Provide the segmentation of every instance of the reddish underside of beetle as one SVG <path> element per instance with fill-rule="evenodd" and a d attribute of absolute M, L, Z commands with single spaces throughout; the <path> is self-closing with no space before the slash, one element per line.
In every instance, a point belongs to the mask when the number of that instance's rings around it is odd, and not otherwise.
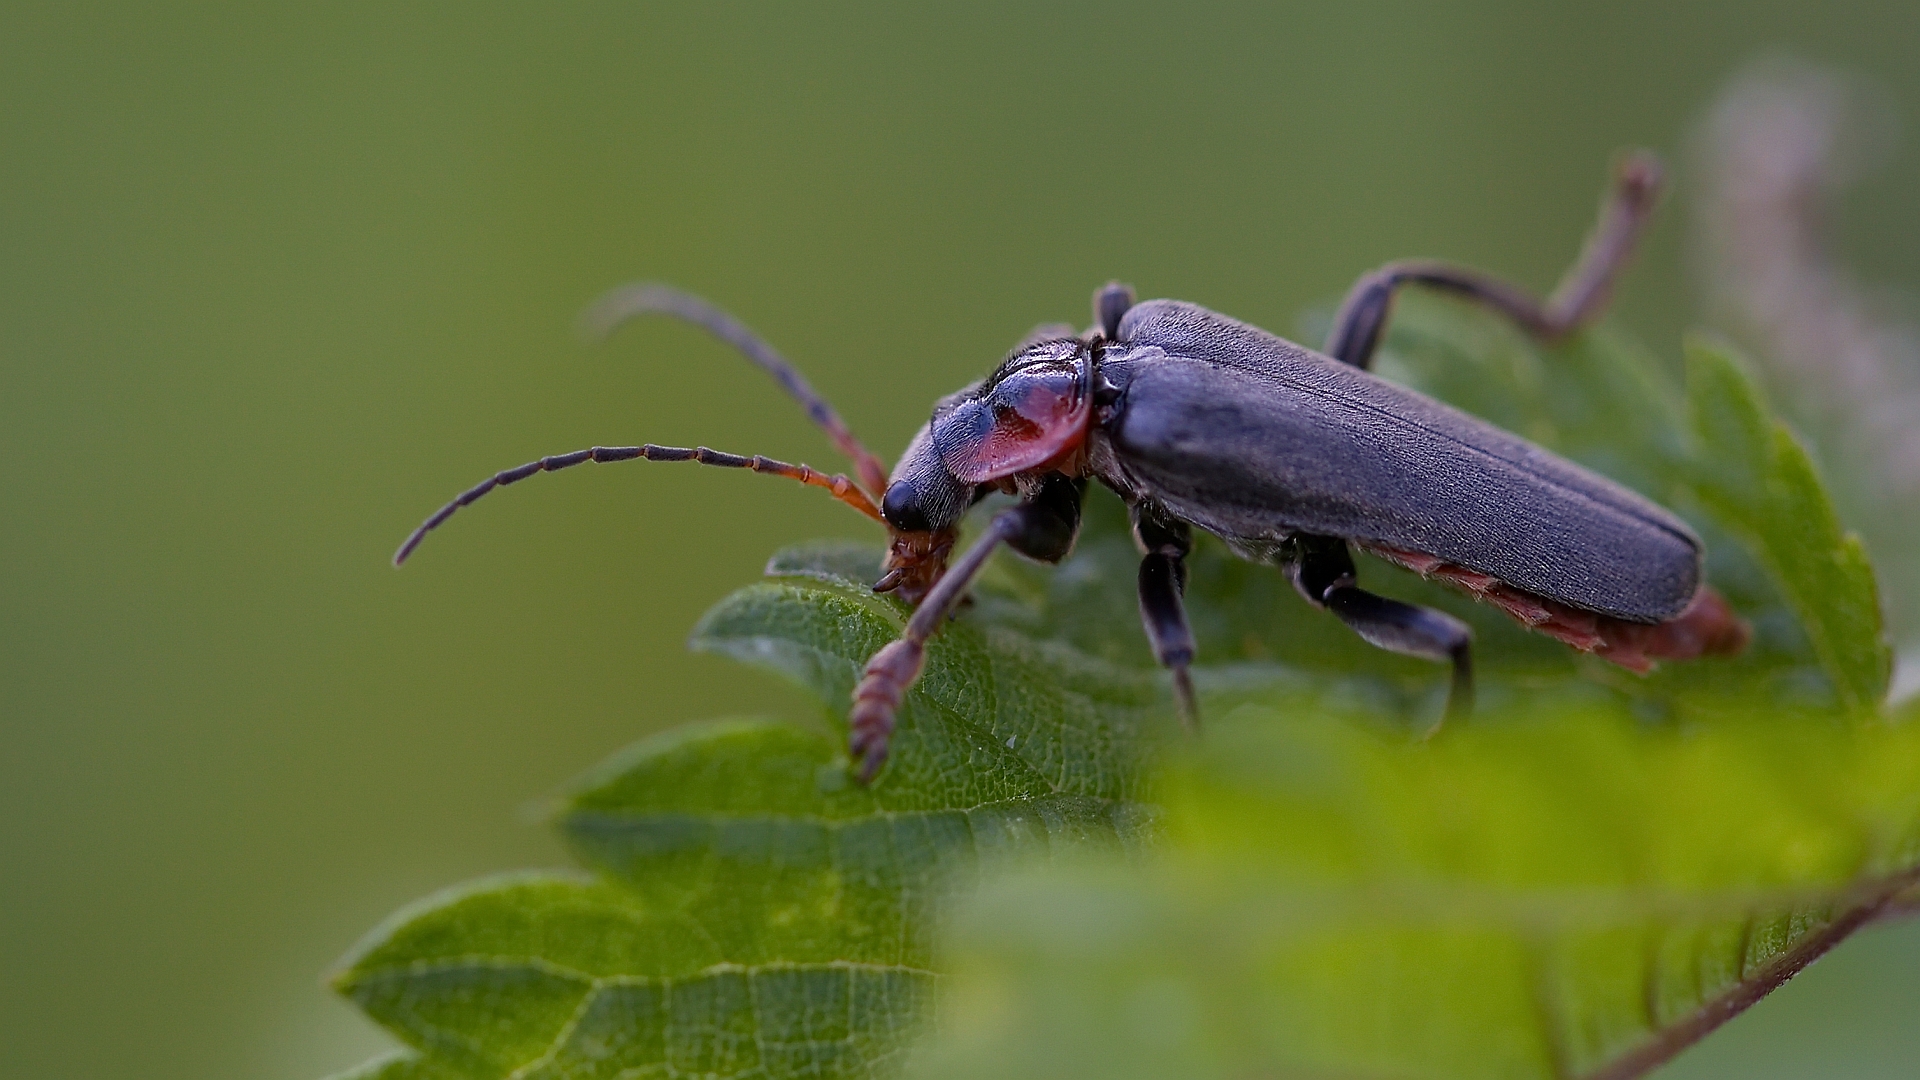
<path fill-rule="evenodd" d="M 1361 544 L 1366 551 L 1429 578 L 1446 582 L 1493 606 L 1529 628 L 1640 674 L 1650 673 L 1659 659 L 1686 660 L 1706 655 L 1721 656 L 1737 654 L 1749 643 L 1751 631 L 1713 588 L 1703 585 L 1685 610 L 1668 621 L 1652 624 L 1637 623 L 1581 610 L 1522 590 L 1489 576 L 1429 555 L 1375 544 Z"/>

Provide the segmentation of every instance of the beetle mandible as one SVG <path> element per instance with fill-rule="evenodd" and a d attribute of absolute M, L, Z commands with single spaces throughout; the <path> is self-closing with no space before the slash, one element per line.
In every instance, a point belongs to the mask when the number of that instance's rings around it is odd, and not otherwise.
<path fill-rule="evenodd" d="M 1447 718 L 1467 713 L 1472 701 L 1471 630 L 1450 614 L 1377 596 L 1358 587 L 1354 546 L 1464 590 L 1539 632 L 1643 674 L 1657 661 L 1740 652 L 1749 628 L 1701 578 L 1702 541 L 1678 516 L 1615 483 L 1483 421 L 1368 373 L 1398 289 L 1414 283 L 1488 306 L 1544 341 L 1562 338 L 1596 318 L 1658 197 L 1660 164 L 1642 151 L 1623 158 L 1598 223 L 1561 285 L 1545 300 L 1476 271 L 1432 261 L 1394 262 L 1361 277 L 1341 304 L 1322 353 L 1190 303 L 1136 300 L 1130 287 L 1112 282 L 1094 295 L 1094 326 L 1078 335 L 1067 324 L 1037 327 L 987 378 L 939 401 L 891 474 L 784 358 L 736 319 L 701 299 L 656 283 L 616 289 L 587 313 L 588 326 L 602 335 L 639 313 L 673 315 L 708 330 L 773 375 L 852 462 L 859 481 L 772 459 L 658 445 L 599 447 L 544 458 L 491 476 L 426 519 L 394 555 L 396 566 L 454 512 L 497 487 L 584 462 L 689 461 L 789 477 L 827 492 L 888 529 L 890 545 L 875 592 L 893 593 L 916 607 L 902 635 L 870 658 L 852 699 L 850 749 L 864 783 L 883 765 L 897 710 L 922 669 L 927 644 L 1000 544 L 1038 562 L 1059 563 L 1074 546 L 1086 483 L 1096 478 L 1126 501 L 1143 558 L 1138 575 L 1139 610 L 1156 659 L 1171 672 L 1180 717 L 1191 728 L 1199 716 L 1189 670 L 1196 654 L 1182 599 L 1193 527 L 1215 534 L 1238 556 L 1283 567 L 1302 596 L 1379 648 L 1451 664 Z M 1018 497 L 949 568 L 960 523 L 968 508 L 996 490 Z"/>

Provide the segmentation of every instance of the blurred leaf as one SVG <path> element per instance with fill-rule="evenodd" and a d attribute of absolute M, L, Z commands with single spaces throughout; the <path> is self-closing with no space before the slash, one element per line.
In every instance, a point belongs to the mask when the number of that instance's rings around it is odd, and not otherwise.
<path fill-rule="evenodd" d="M 468 1074 L 459 1072 L 443 1062 L 428 1058 L 410 1051 L 398 1051 L 375 1059 L 360 1066 L 331 1076 L 326 1080 L 465 1080 Z"/>
<path fill-rule="evenodd" d="M 1805 943 L 1915 860 L 1913 729 L 1870 719 L 1885 682 L 1871 572 L 1839 527 L 1810 468 L 1730 359 L 1696 348 L 1684 398 L 1657 359 L 1606 331 L 1545 350 L 1453 305 L 1410 302 L 1391 336 L 1386 370 L 1615 476 L 1688 515 L 1709 541 L 1709 576 L 1756 629 L 1756 646 L 1740 658 L 1675 665 L 1643 680 L 1580 655 L 1399 569 L 1370 561 L 1362 571 L 1380 592 L 1443 606 L 1472 621 L 1479 636 L 1482 712 L 1427 744 L 1410 740 L 1438 715 L 1447 681 L 1437 666 L 1376 651 L 1300 600 L 1282 575 L 1201 540 L 1188 590 L 1210 730 L 1204 755 L 1166 776 L 1155 766 L 1176 726 L 1140 629 L 1133 588 L 1138 558 L 1117 499 L 1092 492 L 1079 549 L 1057 569 L 1001 559 L 930 649 L 925 675 L 903 705 L 888 767 L 870 789 L 848 783 L 841 730 L 860 665 L 904 626 L 905 608 L 871 593 L 879 552 L 842 541 L 790 549 L 701 620 L 691 645 L 781 672 L 813 695 L 832 732 L 749 720 L 699 725 L 646 741 L 612 760 L 561 802 L 558 826 L 594 876 L 532 875 L 477 882 L 400 913 L 349 957 L 335 983 L 418 1054 L 369 1066 L 374 1076 L 863 1076 L 894 1072 L 933 1006 L 938 925 L 1001 862 L 1073 856 L 1063 877 L 1021 879 L 972 916 L 948 1048 L 928 1068 L 1035 1073 L 1085 1060 L 1159 1076 L 1272 1066 L 1346 1075 L 1565 1075 L 1618 1058 Z"/>
<path fill-rule="evenodd" d="M 1117 868 L 1098 862 L 1003 880 L 967 909 L 955 940 L 957 974 L 918 1077 L 1388 1076 L 1446 1078 L 1635 1075 L 1755 998 L 1869 917 L 1874 906 L 1915 881 L 1920 848 L 1920 725 L 1851 727 L 1768 721 L 1689 732 L 1654 730 L 1606 710 L 1461 727 L 1424 746 L 1382 737 L 1350 724 L 1246 708 L 1213 729 L 1202 759 L 1181 770 L 1169 796 L 1170 846 L 1156 865 Z"/>

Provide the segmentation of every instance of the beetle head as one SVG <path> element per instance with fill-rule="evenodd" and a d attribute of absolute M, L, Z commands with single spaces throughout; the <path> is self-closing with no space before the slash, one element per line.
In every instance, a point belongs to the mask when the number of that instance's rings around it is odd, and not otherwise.
<path fill-rule="evenodd" d="M 1091 359 L 1085 342 L 1062 337 L 1030 344 L 1016 351 L 987 379 L 939 401 L 928 424 L 916 436 L 897 465 L 881 503 L 881 512 L 894 536 L 878 591 L 898 590 L 912 602 L 941 576 L 962 516 L 975 501 L 1022 473 L 1053 464 L 1077 452 L 1084 440 L 1091 402 Z"/>
<path fill-rule="evenodd" d="M 884 575 L 874 586 L 875 592 L 897 592 L 904 600 L 916 605 L 942 574 L 962 517 L 975 498 L 974 486 L 957 480 L 945 469 L 931 436 L 936 423 L 976 388 L 971 387 L 937 402 L 933 420 L 919 430 L 896 465 L 881 500 L 881 513 L 889 532 L 890 546 L 883 565 Z"/>

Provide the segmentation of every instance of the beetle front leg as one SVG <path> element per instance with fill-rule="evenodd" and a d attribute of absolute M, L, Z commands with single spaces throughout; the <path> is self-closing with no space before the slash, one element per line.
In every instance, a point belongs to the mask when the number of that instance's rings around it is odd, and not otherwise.
<path fill-rule="evenodd" d="M 1329 335 L 1325 351 L 1336 360 L 1367 369 L 1383 335 L 1395 293 L 1403 285 L 1413 283 L 1461 295 L 1504 314 L 1531 333 L 1550 340 L 1566 335 L 1596 317 L 1604 307 L 1614 278 L 1627 261 L 1656 202 L 1661 180 L 1661 164 L 1651 153 L 1641 151 L 1627 157 L 1617 170 L 1614 188 L 1589 241 L 1554 293 L 1544 301 L 1522 288 L 1470 269 L 1433 261 L 1413 260 L 1391 263 L 1362 277 L 1346 295 Z"/>
<path fill-rule="evenodd" d="M 1172 672 L 1177 707 L 1183 726 L 1194 732 L 1198 726 L 1198 708 L 1189 670 L 1195 655 L 1194 641 L 1184 612 L 1183 595 L 1187 574 L 1184 559 L 1191 549 L 1190 528 L 1186 522 L 1173 519 L 1142 503 L 1133 505 L 1134 533 L 1146 554 L 1140 566 L 1138 584 L 1141 619 L 1157 661 Z"/>
<path fill-rule="evenodd" d="M 1473 693 L 1470 627 L 1457 618 L 1437 610 L 1384 598 L 1357 588 L 1354 564 L 1345 541 L 1335 538 L 1303 535 L 1295 538 L 1295 559 L 1290 566 L 1295 586 L 1310 603 L 1329 610 L 1367 642 L 1385 650 L 1452 664 L 1452 683 L 1443 720 L 1463 718 L 1472 711 Z"/>
<path fill-rule="evenodd" d="M 860 763 L 859 782 L 869 783 L 884 763 L 897 712 L 924 665 L 926 641 L 943 625 L 997 546 L 1004 542 L 1022 551 L 1058 551 L 1064 556 L 1061 537 L 1064 493 L 1043 488 L 1050 498 L 1019 504 L 995 515 L 981 538 L 935 584 L 911 616 L 901 637 L 884 647 L 869 660 L 854 692 L 850 721 L 850 755 Z M 1065 546 L 1069 547 L 1078 519 L 1077 486 L 1061 478 L 1077 498 L 1072 504 L 1073 522 L 1065 527 Z"/>

